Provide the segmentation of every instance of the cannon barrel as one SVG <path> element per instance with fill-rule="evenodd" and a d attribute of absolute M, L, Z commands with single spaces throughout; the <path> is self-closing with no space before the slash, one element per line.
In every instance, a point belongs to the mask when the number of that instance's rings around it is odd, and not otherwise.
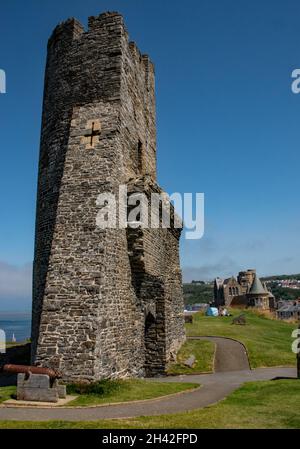
<path fill-rule="evenodd" d="M 37 374 L 48 375 L 50 379 L 54 380 L 55 379 L 59 379 L 63 376 L 62 375 L 59 371 L 53 369 L 34 366 L 18 365 L 9 364 L 5 364 L 2 369 L 3 371 L 4 372 L 12 374 L 19 374 L 21 373 L 29 375 L 32 374 Z"/>

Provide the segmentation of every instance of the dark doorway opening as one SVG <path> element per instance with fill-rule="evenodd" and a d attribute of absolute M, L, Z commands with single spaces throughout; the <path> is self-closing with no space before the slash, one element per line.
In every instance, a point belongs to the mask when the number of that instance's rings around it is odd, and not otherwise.
<path fill-rule="evenodd" d="M 150 376 L 154 374 L 155 370 L 155 362 L 157 358 L 157 331 L 155 318 L 150 311 L 146 316 L 145 323 L 144 341 L 145 343 L 145 372 L 146 376 Z"/>
<path fill-rule="evenodd" d="M 141 141 L 139 139 L 138 143 L 138 147 L 137 151 L 138 155 L 138 170 L 140 173 L 141 174 L 143 173 L 144 165 L 144 161 L 143 154 L 144 150 L 143 149 L 143 145 Z"/>

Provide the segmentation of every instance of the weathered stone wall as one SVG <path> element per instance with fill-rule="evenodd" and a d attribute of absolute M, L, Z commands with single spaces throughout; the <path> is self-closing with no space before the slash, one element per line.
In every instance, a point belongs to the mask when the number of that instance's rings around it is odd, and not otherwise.
<path fill-rule="evenodd" d="M 185 340 L 183 308 L 183 301 L 182 282 L 179 257 L 179 241 L 181 230 L 174 227 L 174 210 L 171 204 L 170 209 L 170 220 L 171 228 L 165 229 L 161 226 L 162 219 L 161 210 L 159 216 L 160 227 L 156 229 L 147 228 L 141 229 L 128 229 L 129 254 L 134 287 L 137 296 L 140 301 L 146 320 L 155 319 L 156 337 L 151 348 L 145 348 L 146 362 L 152 366 L 148 371 L 157 374 L 162 374 L 169 362 L 175 358 L 177 350 Z M 150 205 L 152 193 L 162 194 L 162 190 L 150 176 L 143 176 L 128 182 L 128 193 L 144 193 L 147 197 Z M 148 223 L 151 223 L 151 210 L 148 209 Z M 153 325 L 149 330 L 153 332 Z"/>
<path fill-rule="evenodd" d="M 154 70 L 149 58 L 141 55 L 133 43 L 129 43 L 122 16 L 116 13 L 106 13 L 89 20 L 89 29 L 86 33 L 78 22 L 72 19 L 58 26 L 49 40 L 45 84 L 38 186 L 33 292 L 32 361 L 63 370 L 66 379 L 82 379 L 91 380 L 107 377 L 140 376 L 164 371 L 168 361 L 184 339 L 183 320 L 183 305 L 178 250 L 180 231 L 163 229 L 153 230 L 99 229 L 96 225 L 96 217 L 99 210 L 95 202 L 100 192 L 118 193 L 119 186 L 141 176 L 148 176 L 155 184 L 156 176 L 156 150 Z M 142 233 L 139 248 L 137 236 L 138 231 Z M 139 259 L 142 252 L 145 263 Z"/>

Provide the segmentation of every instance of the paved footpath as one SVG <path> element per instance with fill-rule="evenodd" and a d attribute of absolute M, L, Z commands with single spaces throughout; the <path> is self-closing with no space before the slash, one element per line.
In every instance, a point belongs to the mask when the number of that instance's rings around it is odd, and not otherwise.
<path fill-rule="evenodd" d="M 228 338 L 222 337 L 208 336 L 203 337 L 188 337 L 188 339 L 199 340 L 208 340 L 213 342 L 216 346 L 215 358 L 214 363 L 214 372 L 220 372 L 239 371 L 250 370 L 250 367 L 248 357 L 246 350 L 244 346 L 241 342 Z"/>
<path fill-rule="evenodd" d="M 247 381 L 269 380 L 279 377 L 296 377 L 296 368 L 262 368 L 250 370 L 244 347 L 239 343 L 232 340 L 219 337 L 204 337 L 215 342 L 217 346 L 215 361 L 215 373 L 211 374 L 174 376 L 150 379 L 151 381 L 164 382 L 191 382 L 201 384 L 201 388 L 193 391 L 188 391 L 184 393 L 163 398 L 137 402 L 94 407 L 73 408 L 69 407 L 49 408 L 28 408 L 0 406 L 0 420 L 44 421 L 51 420 L 82 421 L 89 421 L 116 418 L 125 418 L 152 415 L 160 415 L 181 412 L 201 408 L 220 401 Z M 237 369 L 242 364 L 243 369 Z M 228 368 L 232 370 L 224 371 Z"/>

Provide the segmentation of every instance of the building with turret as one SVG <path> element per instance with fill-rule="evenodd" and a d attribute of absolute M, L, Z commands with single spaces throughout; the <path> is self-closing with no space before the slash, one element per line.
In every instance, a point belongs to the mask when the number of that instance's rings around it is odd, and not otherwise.
<path fill-rule="evenodd" d="M 225 279 L 216 278 L 214 282 L 214 302 L 217 307 L 221 306 L 242 307 L 253 307 L 268 310 L 274 309 L 275 305 L 275 299 L 273 295 L 261 281 L 253 268 L 248 270 L 239 272 L 236 279 L 233 275 L 231 278 Z"/>

